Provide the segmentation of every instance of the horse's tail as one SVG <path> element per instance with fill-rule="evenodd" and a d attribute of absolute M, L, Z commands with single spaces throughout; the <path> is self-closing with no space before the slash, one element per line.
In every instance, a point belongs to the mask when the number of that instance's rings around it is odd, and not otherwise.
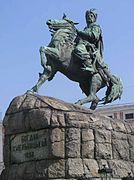
<path fill-rule="evenodd" d="M 113 82 L 114 81 L 110 81 L 110 84 L 107 89 L 106 93 L 106 97 L 104 99 L 104 104 L 106 104 L 114 101 L 119 98 L 120 99 L 123 92 L 123 85 L 122 80 L 114 75 L 112 75 L 112 78 L 116 80 Z"/>

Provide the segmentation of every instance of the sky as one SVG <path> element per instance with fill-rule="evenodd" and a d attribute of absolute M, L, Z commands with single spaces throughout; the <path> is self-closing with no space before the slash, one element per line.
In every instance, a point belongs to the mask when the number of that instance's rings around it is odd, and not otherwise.
<path fill-rule="evenodd" d="M 103 32 L 104 50 L 104 61 L 109 66 L 111 73 L 118 76 L 122 79 L 124 88 L 122 99 L 114 102 L 113 104 L 134 103 L 133 90 L 134 92 L 134 73 L 133 69 L 134 65 L 134 9 L 133 11 L 134 4 L 134 0 L 68 0 L 0 0 L 0 106 L 1 118 L 3 117 L 11 101 L 14 97 L 22 95 L 34 85 L 38 79 L 38 73 L 43 71 L 40 60 L 39 50 L 40 46 L 47 46 L 51 39 L 51 35 L 45 22 L 49 19 L 61 19 L 63 14 L 66 13 L 68 17 L 76 22 L 79 22 L 78 29 L 81 30 L 86 26 L 85 19 L 85 11 L 91 8 L 96 8 L 98 15 L 97 23 L 101 26 Z M 70 80 L 60 73 L 57 73 L 53 80 L 44 84 L 39 91 L 39 95 L 54 97 L 68 102 L 73 103 L 86 96 L 82 93 L 78 83 L 70 81 Z M 105 94 L 105 89 L 100 92 L 101 96 Z"/>

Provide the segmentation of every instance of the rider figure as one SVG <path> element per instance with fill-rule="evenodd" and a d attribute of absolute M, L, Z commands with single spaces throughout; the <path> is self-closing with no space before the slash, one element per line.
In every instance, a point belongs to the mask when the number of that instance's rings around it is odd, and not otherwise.
<path fill-rule="evenodd" d="M 103 68 L 107 66 L 105 64 L 104 66 L 103 58 L 103 54 L 102 56 L 103 50 L 102 32 L 100 26 L 95 23 L 97 19 L 97 14 L 95 9 L 91 9 L 86 11 L 85 15 L 87 26 L 85 27 L 83 31 L 81 31 L 77 30 L 78 37 L 76 39 L 76 46 L 74 52 L 74 53 L 82 62 L 83 68 L 81 69 L 88 71 L 90 71 L 92 74 L 98 71 L 99 68 Z"/>

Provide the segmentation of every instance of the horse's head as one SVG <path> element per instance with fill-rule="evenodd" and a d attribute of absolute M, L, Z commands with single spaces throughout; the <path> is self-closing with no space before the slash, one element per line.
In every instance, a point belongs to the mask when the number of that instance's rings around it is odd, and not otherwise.
<path fill-rule="evenodd" d="M 62 28 L 62 29 L 67 28 L 71 28 L 75 29 L 75 25 L 79 24 L 74 22 L 73 21 L 66 17 L 66 15 L 64 14 L 62 19 L 56 20 L 51 20 L 51 19 L 46 22 L 46 23 L 48 26 L 50 30 L 52 30 L 56 31 Z"/>

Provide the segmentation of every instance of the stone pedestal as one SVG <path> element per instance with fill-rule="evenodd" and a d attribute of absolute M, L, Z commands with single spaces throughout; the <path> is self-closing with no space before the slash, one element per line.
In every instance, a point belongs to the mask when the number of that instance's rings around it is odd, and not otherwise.
<path fill-rule="evenodd" d="M 128 172 L 132 172 L 134 175 L 134 126 L 127 124 L 122 121 L 109 118 L 104 116 L 96 115 L 93 111 L 49 97 L 32 95 L 23 95 L 13 99 L 7 111 L 3 122 L 5 130 L 4 149 L 4 159 L 5 169 L 0 177 L 0 180 L 48 180 L 52 179 L 63 180 L 67 179 L 74 180 L 81 176 L 85 173 L 90 176 L 96 179 L 99 179 L 98 169 L 104 164 L 108 167 L 113 169 L 113 179 L 121 179 L 121 177 L 126 176 Z"/>

